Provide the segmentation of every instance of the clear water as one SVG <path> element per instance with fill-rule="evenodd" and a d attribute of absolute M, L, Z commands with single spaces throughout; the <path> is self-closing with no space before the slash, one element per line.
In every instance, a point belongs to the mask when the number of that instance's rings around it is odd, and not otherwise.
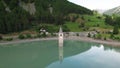
<path fill-rule="evenodd" d="M 17 44 L 1 45 L 0 46 L 0 68 L 119 68 L 120 66 L 120 48 L 118 47 L 104 46 L 99 44 L 91 43 L 87 43 L 85 42 L 68 40 L 64 41 L 64 47 L 58 47 L 58 42 L 56 40 L 53 40 L 49 41 L 42 41 L 30 42 Z"/>

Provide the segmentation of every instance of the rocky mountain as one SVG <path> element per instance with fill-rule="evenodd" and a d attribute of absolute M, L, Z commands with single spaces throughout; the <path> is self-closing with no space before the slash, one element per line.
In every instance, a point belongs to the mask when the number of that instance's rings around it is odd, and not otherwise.
<path fill-rule="evenodd" d="M 109 15 L 111 15 L 115 14 L 116 15 L 120 15 L 120 6 L 113 8 L 104 12 L 104 14 Z"/>

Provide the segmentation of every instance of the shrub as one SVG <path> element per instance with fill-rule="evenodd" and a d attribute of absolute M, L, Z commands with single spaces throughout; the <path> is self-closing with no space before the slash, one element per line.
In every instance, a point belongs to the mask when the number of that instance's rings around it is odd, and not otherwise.
<path fill-rule="evenodd" d="M 81 29 L 84 31 L 87 31 L 87 29 L 85 28 Z"/>
<path fill-rule="evenodd" d="M 96 38 L 96 35 L 94 33 L 93 38 Z"/>
<path fill-rule="evenodd" d="M 100 34 L 98 34 L 97 37 L 97 39 L 102 39 L 102 35 Z"/>
<path fill-rule="evenodd" d="M 0 40 L 4 39 L 3 38 L 0 34 Z"/>
<path fill-rule="evenodd" d="M 90 20 L 92 19 L 88 19 L 88 22 L 92 21 Z"/>
<path fill-rule="evenodd" d="M 85 23 L 80 23 L 79 26 L 79 28 L 85 27 Z"/>
<path fill-rule="evenodd" d="M 26 34 L 26 38 L 32 38 L 31 34 Z"/>
<path fill-rule="evenodd" d="M 120 40 L 120 37 L 117 36 L 112 39 L 116 40 Z"/>
<path fill-rule="evenodd" d="M 79 36 L 79 33 L 76 33 L 76 36 Z"/>
<path fill-rule="evenodd" d="M 25 36 L 22 34 L 21 34 L 17 37 L 20 39 L 25 39 Z"/>
<path fill-rule="evenodd" d="M 118 37 L 118 40 L 120 40 L 120 37 Z"/>
<path fill-rule="evenodd" d="M 6 41 L 12 41 L 14 39 L 12 38 L 5 38 Z"/>
<path fill-rule="evenodd" d="M 84 20 L 85 20 L 84 16 L 82 16 L 81 19 Z"/>
<path fill-rule="evenodd" d="M 89 30 L 89 27 L 86 27 L 82 28 L 83 31 L 85 31 Z"/>
<path fill-rule="evenodd" d="M 113 33 L 114 34 L 119 34 L 119 27 L 118 26 L 114 26 Z"/>
<path fill-rule="evenodd" d="M 103 17 L 99 16 L 95 18 L 102 19 L 102 18 Z"/>
<path fill-rule="evenodd" d="M 112 35 L 111 33 L 110 38 L 113 39 L 114 37 L 113 33 Z"/>
<path fill-rule="evenodd" d="M 101 25 L 97 24 L 96 27 L 99 27 Z"/>
<path fill-rule="evenodd" d="M 65 32 L 69 32 L 71 30 L 65 25 L 63 25 L 63 31 Z"/>
<path fill-rule="evenodd" d="M 104 36 L 104 40 L 107 40 L 106 36 L 105 38 Z"/>
<path fill-rule="evenodd" d="M 88 37 L 91 37 L 91 35 L 92 34 L 88 33 Z"/>

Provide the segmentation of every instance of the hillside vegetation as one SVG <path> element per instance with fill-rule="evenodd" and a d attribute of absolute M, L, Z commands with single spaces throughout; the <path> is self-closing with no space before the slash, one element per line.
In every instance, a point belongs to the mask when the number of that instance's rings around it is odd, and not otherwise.
<path fill-rule="evenodd" d="M 38 26 L 36 25 L 47 23 L 56 25 L 60 25 L 64 24 L 67 19 L 66 19 L 68 15 L 68 14 L 73 13 L 79 14 L 84 15 L 82 14 L 87 14 L 91 15 L 92 13 L 93 12 L 88 9 L 81 6 L 79 6 L 70 2 L 66 0 L 0 0 L 0 33 L 4 34 L 8 33 L 17 32 L 32 28 L 34 26 Z"/>

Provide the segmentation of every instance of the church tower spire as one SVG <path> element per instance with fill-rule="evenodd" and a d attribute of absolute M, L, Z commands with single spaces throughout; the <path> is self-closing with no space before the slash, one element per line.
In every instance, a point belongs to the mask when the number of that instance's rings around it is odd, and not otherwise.
<path fill-rule="evenodd" d="M 63 32 L 61 27 L 60 27 L 58 35 L 59 36 L 58 41 L 59 39 L 59 46 L 63 46 Z"/>

